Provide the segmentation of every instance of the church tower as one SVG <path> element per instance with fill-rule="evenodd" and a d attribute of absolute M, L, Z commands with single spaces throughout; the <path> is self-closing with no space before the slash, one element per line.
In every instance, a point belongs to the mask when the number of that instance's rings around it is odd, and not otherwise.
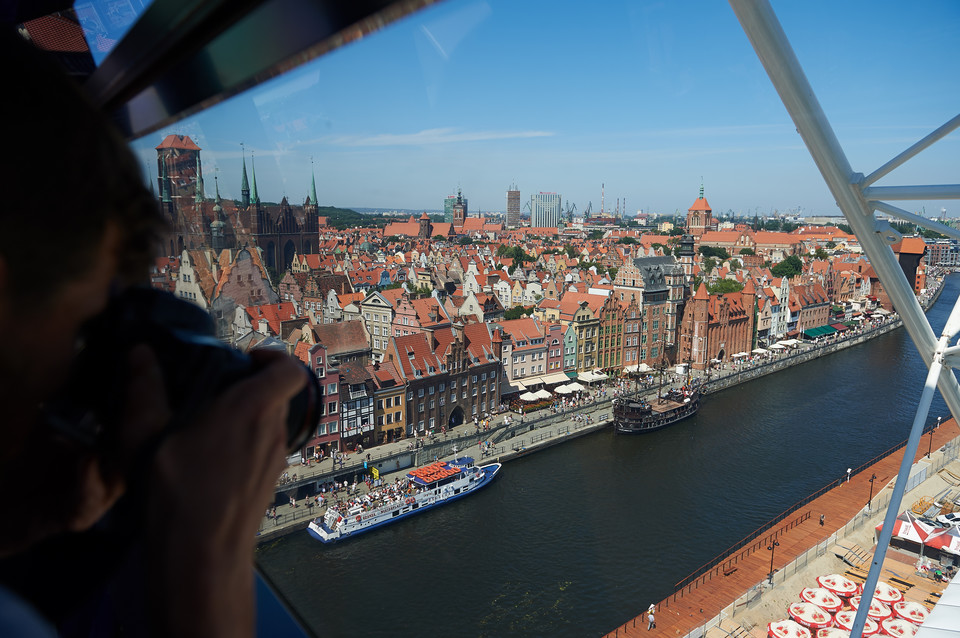
<path fill-rule="evenodd" d="M 704 189 L 701 182 L 699 197 L 688 210 L 687 219 L 687 233 L 693 236 L 697 241 L 707 231 L 712 230 L 713 226 L 712 210 L 704 196 Z"/>
<path fill-rule="evenodd" d="M 467 213 L 466 205 L 464 202 L 460 188 L 458 189 L 456 202 L 453 207 L 453 228 L 459 228 L 463 226 Z"/>

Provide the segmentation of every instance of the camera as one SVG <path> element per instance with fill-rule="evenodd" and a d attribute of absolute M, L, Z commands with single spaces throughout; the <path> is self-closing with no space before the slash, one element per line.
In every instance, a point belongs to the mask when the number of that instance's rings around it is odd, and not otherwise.
<path fill-rule="evenodd" d="M 104 312 L 84 325 L 71 375 L 63 390 L 44 410 L 49 424 L 62 435 L 96 450 L 109 462 L 113 455 L 125 402 L 129 351 L 137 344 L 144 343 L 150 347 L 158 360 L 172 417 L 168 428 L 187 427 L 215 397 L 232 384 L 257 372 L 253 358 L 216 339 L 212 317 L 202 309 L 169 293 L 148 287 L 133 287 L 113 296 Z M 304 366 L 308 384 L 290 401 L 287 422 L 287 444 L 290 451 L 298 450 L 315 431 L 319 421 L 320 390 L 317 378 Z"/>

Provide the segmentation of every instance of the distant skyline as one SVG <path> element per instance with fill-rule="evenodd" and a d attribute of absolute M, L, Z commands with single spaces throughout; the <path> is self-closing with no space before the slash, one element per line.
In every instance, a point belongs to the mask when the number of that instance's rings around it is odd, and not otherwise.
<path fill-rule="evenodd" d="M 169 133 L 189 135 L 202 149 L 206 196 L 213 197 L 215 175 L 222 197 L 240 199 L 241 158 L 245 155 L 262 200 L 302 203 L 309 191 L 312 169 L 321 206 L 442 210 L 444 198 L 461 188 L 471 211 L 505 210 L 509 185 L 519 186 L 522 207 L 535 192 L 557 192 L 580 213 L 590 204 L 598 214 L 605 183 L 605 209 L 653 212 L 685 211 L 698 196 L 702 178 L 706 198 L 716 212 L 840 214 L 727 2 L 654 2 L 598 3 L 451 0 L 428 8 L 214 108 L 135 142 L 134 146 L 151 178 L 156 172 L 155 146 Z M 954 116 L 960 103 L 960 48 L 956 44 L 960 2 L 945 0 L 915 3 L 818 0 L 804 3 L 776 1 L 772 4 L 854 169 L 867 174 Z M 881 181 L 881 185 L 957 183 L 960 148 L 956 131 Z M 894 203 L 907 210 L 960 217 L 960 201 Z"/>

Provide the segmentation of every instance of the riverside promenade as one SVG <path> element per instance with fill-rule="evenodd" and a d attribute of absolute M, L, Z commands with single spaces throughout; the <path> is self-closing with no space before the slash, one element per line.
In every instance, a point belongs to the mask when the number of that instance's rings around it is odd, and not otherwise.
<path fill-rule="evenodd" d="M 655 605 L 656 629 L 647 630 L 646 609 L 648 601 L 637 601 L 637 616 L 607 633 L 606 637 L 647 636 L 728 638 L 766 635 L 766 623 L 786 617 L 787 604 L 796 600 L 801 588 L 812 586 L 816 576 L 831 573 L 845 573 L 852 568 L 840 558 L 860 544 L 869 549 L 873 544 L 873 527 L 882 522 L 902 458 L 904 443 L 874 460 L 854 469 L 849 479 L 843 476 L 783 513 L 768 526 L 753 533 L 677 584 L 676 590 Z M 949 489 L 960 493 L 960 483 L 943 470 L 949 466 L 954 474 L 960 472 L 960 431 L 955 420 L 951 419 L 923 436 L 910 473 L 911 478 L 901 508 L 908 509 L 921 495 L 935 498 Z M 908 558 L 896 568 L 903 578 L 916 581 Z M 888 553 L 887 562 L 895 559 Z M 870 568 L 868 557 L 864 569 Z"/>
<path fill-rule="evenodd" d="M 258 534 L 258 542 L 262 543 L 291 532 L 303 529 L 324 510 L 311 507 L 309 496 L 319 493 L 321 485 L 336 482 L 358 483 L 361 494 L 366 490 L 362 477 L 374 467 L 386 482 L 405 475 L 410 469 L 438 460 L 450 460 L 460 455 L 472 456 L 478 464 L 495 461 L 505 462 L 605 428 L 611 423 L 612 401 L 616 393 L 611 382 L 604 396 L 596 396 L 598 386 L 590 389 L 584 406 L 556 414 L 548 409 L 522 416 L 512 413 L 499 413 L 490 418 L 489 430 L 479 430 L 469 421 L 451 429 L 444 434 L 420 438 L 417 444 L 411 439 L 382 444 L 358 453 L 348 454 L 341 465 L 328 457 L 319 462 L 290 466 L 276 488 L 274 505 L 263 519 Z M 894 313 L 884 319 L 868 322 L 862 326 L 814 343 L 802 342 L 793 348 L 727 364 L 706 372 L 694 371 L 692 376 L 698 379 L 704 394 L 715 392 L 858 345 L 902 327 L 900 319 Z M 919 300 L 926 309 L 936 301 L 943 287 L 941 279 L 939 285 L 926 292 Z M 686 383 L 687 377 L 680 375 L 672 375 L 664 380 L 663 392 Z M 641 396 L 651 398 L 657 394 L 657 384 L 652 375 L 641 388 Z M 627 389 L 632 393 L 634 386 L 632 382 Z"/>

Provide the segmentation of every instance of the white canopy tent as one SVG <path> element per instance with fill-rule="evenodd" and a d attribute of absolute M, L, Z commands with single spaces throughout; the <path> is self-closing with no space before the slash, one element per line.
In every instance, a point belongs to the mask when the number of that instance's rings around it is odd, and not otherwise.
<path fill-rule="evenodd" d="M 765 349 L 761 348 L 757 348 L 753 350 L 752 351 L 753 354 L 768 354 L 769 351 Z"/>

